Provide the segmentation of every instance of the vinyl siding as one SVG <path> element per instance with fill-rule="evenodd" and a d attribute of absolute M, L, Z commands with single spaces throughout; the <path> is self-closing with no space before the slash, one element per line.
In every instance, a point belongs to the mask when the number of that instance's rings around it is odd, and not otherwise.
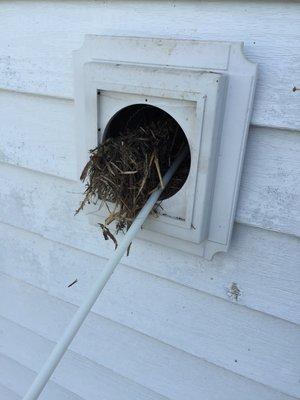
<path fill-rule="evenodd" d="M 300 250 L 300 149 L 299 92 L 291 89 L 300 84 L 296 74 L 299 69 L 299 6 L 298 2 L 212 1 L 70 1 L 62 2 L 50 1 L 2 1 L 0 8 L 0 352 L 0 398 L 12 400 L 21 398 L 112 251 L 112 245 L 102 240 L 96 228 L 90 225 L 84 215 L 74 216 L 83 188 L 76 178 L 73 88 L 72 51 L 80 47 L 85 33 L 152 36 L 176 36 L 214 40 L 245 41 L 245 56 L 259 64 L 259 76 L 251 127 L 249 133 L 232 244 L 228 254 L 218 253 L 211 262 L 155 244 L 136 240 L 129 256 L 122 261 L 41 397 L 48 400 L 113 399 L 161 400 L 240 399 L 285 400 L 299 397 L 300 321 L 299 270 Z M 236 300 L 230 291 L 234 281 L 242 294 Z M 76 278 L 79 282 L 70 288 L 66 286 Z"/>

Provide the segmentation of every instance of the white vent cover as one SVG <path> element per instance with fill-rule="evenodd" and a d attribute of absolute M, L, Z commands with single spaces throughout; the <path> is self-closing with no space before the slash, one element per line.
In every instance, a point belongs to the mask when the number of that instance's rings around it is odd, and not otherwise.
<path fill-rule="evenodd" d="M 216 252 L 228 250 L 234 219 L 241 172 L 255 85 L 256 66 L 245 59 L 241 43 L 199 41 L 195 40 L 161 39 L 128 37 L 112 37 L 88 35 L 82 48 L 75 52 L 75 92 L 76 120 L 78 144 L 79 176 L 88 158 L 90 149 L 96 146 L 109 122 L 121 109 L 134 104 L 146 104 L 158 107 L 170 114 L 179 124 L 187 136 L 191 153 L 191 165 L 189 177 L 180 191 L 170 198 L 163 201 L 164 214 L 156 218 L 149 217 L 139 237 L 204 257 L 210 259 Z M 96 205 L 89 212 L 91 223 L 99 222 L 99 211 Z"/>

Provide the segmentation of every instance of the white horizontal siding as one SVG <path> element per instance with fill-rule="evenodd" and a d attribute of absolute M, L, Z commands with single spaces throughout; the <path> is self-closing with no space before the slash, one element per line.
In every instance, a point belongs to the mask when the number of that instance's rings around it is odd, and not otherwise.
<path fill-rule="evenodd" d="M 237 210 L 237 220 L 242 223 L 300 236 L 300 217 L 299 213 L 300 201 L 300 168 L 298 155 L 300 151 L 300 134 L 296 132 L 291 133 L 255 128 L 249 136 L 249 142 L 246 152 L 246 162 L 242 179 L 240 197 Z M 65 241 L 69 234 L 70 228 L 74 233 L 74 228 L 79 236 L 71 237 L 69 243 L 73 244 L 86 229 L 93 231 L 87 225 L 86 220 L 81 214 L 74 219 L 74 211 L 82 198 L 83 184 L 64 180 L 31 171 L 13 168 L 7 164 L 1 164 L 0 184 L 3 189 L 0 195 L 2 206 L 1 221 L 10 224 L 18 214 L 18 226 L 50 237 L 52 230 L 55 240 Z M 22 151 L 15 147 L 16 157 L 21 157 Z M 49 148 L 48 159 L 53 159 Z M 2 148 L 6 149 L 6 145 L 2 143 Z M 68 159 L 72 164 L 74 159 Z"/>
<path fill-rule="evenodd" d="M 98 400 L 100 394 L 102 399 L 117 400 L 167 400 L 167 398 L 155 393 L 144 387 L 137 384 L 90 360 L 71 351 L 68 352 L 51 378 L 51 381 L 63 387 L 73 393 L 71 398 L 75 398 L 79 397 L 88 400 Z M 54 343 L 37 334 L 14 323 L 6 319 L 0 317 L 1 342 L 1 346 L 4 352 L 8 357 L 33 371 L 38 372 L 42 366 L 54 345 Z"/>
<path fill-rule="evenodd" d="M 296 323 L 300 323 L 300 301 L 298 291 L 300 280 L 299 260 L 300 256 L 300 240 L 295 238 L 252 228 L 236 225 L 231 248 L 228 254 L 218 254 L 212 262 L 201 260 L 178 251 L 171 251 L 165 247 L 151 244 L 145 246 L 139 241 L 134 243 L 130 256 L 123 259 L 123 265 L 166 279 L 178 284 L 210 294 L 230 302 L 234 301 L 229 292 L 232 282 L 236 282 L 241 291 L 241 295 L 238 299 L 238 304 Z M 44 289 L 65 300 L 78 305 L 105 263 L 100 237 L 97 252 L 98 256 L 55 242 L 47 240 L 38 235 L 27 232 L 5 224 L 0 224 L 0 239 L 2 250 L 0 254 L 0 271 Z M 66 286 L 77 278 L 79 282 L 68 290 Z"/>
<path fill-rule="evenodd" d="M 244 167 L 243 171 L 236 217 L 237 221 L 247 224 L 290 234 L 300 236 L 300 144 L 300 132 L 292 132 L 276 130 L 265 128 L 254 128 L 250 129 L 246 150 Z"/>
<path fill-rule="evenodd" d="M 239 222 L 300 236 L 300 161 L 298 155 L 300 151 L 300 133 L 277 130 L 265 128 L 251 127 L 246 152 L 245 166 L 242 178 L 240 197 L 237 213 L 237 218 Z M 76 179 L 76 164 L 74 114 L 74 106 L 73 102 L 8 92 L 0 90 L 0 161 L 14 165 L 19 166 L 70 179 Z M 72 192 L 82 192 L 82 185 L 68 184 L 57 181 L 57 186 L 69 188 L 65 196 L 67 202 L 71 201 Z M 50 198 L 44 206 L 50 207 Z M 78 206 L 73 202 L 73 210 Z M 9 186 L 14 185 L 13 181 Z"/>
<path fill-rule="evenodd" d="M 275 400 L 286 400 L 290 398 L 282 393 L 233 373 L 171 346 L 93 313 L 91 313 L 71 346 L 71 350 L 114 371 L 171 399 L 180 400 L 186 398 L 193 400 L 198 400 L 200 395 L 211 400 L 228 400 L 236 397 L 250 400 L 257 398 Z M 30 334 L 29 329 L 34 337 L 28 339 L 34 348 L 36 339 L 39 347 L 35 351 L 40 352 L 46 341 L 39 339 L 38 335 L 55 342 L 75 311 L 76 307 L 49 295 L 38 289 L 5 276 L 1 275 L 1 291 L 4 295 L 4 301 L 0 305 L 0 314 L 16 324 L 11 333 L 22 337 Z M 3 343 L 8 345 L 6 351 L 23 362 L 33 363 L 29 350 L 25 351 L 26 355 L 20 355 L 18 350 L 18 340 L 14 341 L 16 349 L 10 344 L 10 340 L 3 339 Z M 27 328 L 26 334 L 22 330 L 22 326 Z M 76 374 L 72 370 L 69 375 Z"/>
<path fill-rule="evenodd" d="M 33 380 L 36 374 L 35 372 L 27 368 L 18 362 L 0 353 L 0 384 L 16 396 L 18 399 L 24 396 L 30 384 Z M 51 381 L 40 396 L 40 400 L 81 400 L 80 397 Z M 22 338 L 16 345 L 22 346 Z M 1 338 L 5 332 L 0 331 Z M 0 345 L 5 351 L 4 343 Z M 20 348 L 20 352 L 24 351 L 24 348 Z M 0 387 L 0 395 L 2 394 Z M 1 395 L 1 399 L 3 399 Z"/>
<path fill-rule="evenodd" d="M 293 87 L 300 85 L 298 73 L 300 44 L 298 27 L 300 22 L 300 5 L 295 2 L 277 2 L 193 1 L 160 2 L 144 1 L 73 1 L 60 2 L 48 1 L 1 2 L 0 26 L 1 54 L 0 87 L 49 95 L 68 97 L 73 97 L 72 51 L 82 45 L 84 34 L 105 34 L 145 36 L 175 36 L 208 40 L 228 40 L 245 42 L 245 53 L 249 60 L 259 63 L 259 75 L 252 123 L 260 125 L 299 129 L 300 91 L 293 92 Z"/>
<path fill-rule="evenodd" d="M 199 38 L 210 40 L 245 41 L 245 55 L 252 61 L 259 63 L 259 76 L 252 123 L 270 127 L 251 126 L 248 142 L 232 245 L 228 254 L 217 254 L 211 262 L 157 245 L 137 240 L 105 290 L 41 398 L 48 400 L 93 400 L 102 396 L 107 399 L 143 399 L 198 400 L 199 396 L 211 400 L 243 399 L 286 400 L 300 395 L 298 358 L 300 310 L 299 283 L 300 184 L 299 154 L 300 150 L 299 91 L 293 92 L 292 87 L 300 85 L 298 78 L 300 41 L 297 33 L 300 5 L 295 2 L 178 1 L 174 2 L 71 1 L 61 2 L 45 1 L 1 2 L 0 23 L 0 171 L 0 398 L 13 400 L 23 395 L 52 347 L 81 301 L 112 250 L 112 244 L 103 241 L 96 228 L 89 225 L 84 215 L 73 216 L 84 186 L 76 182 L 76 160 L 74 140 L 74 121 L 72 51 L 80 47 L 85 33 Z M 242 294 L 236 301 L 230 294 L 230 287 L 235 281 Z M 76 278 L 79 282 L 70 288 L 66 286 Z M 269 127 L 287 128 L 295 131 L 273 129 Z"/>
<path fill-rule="evenodd" d="M 196 291 L 149 274 L 128 268 L 124 266 L 117 270 L 93 309 L 95 313 L 127 326 L 133 329 L 233 372 L 292 395 L 300 395 L 300 386 L 298 380 L 300 350 L 298 346 L 300 339 L 300 330 L 299 326 L 245 308 L 213 297 L 202 292 Z M 61 290 L 57 290 L 58 284 L 52 282 L 53 278 L 59 279 L 64 275 L 59 264 L 49 280 L 50 292 L 54 290 L 60 293 L 73 290 L 66 287 L 69 282 L 64 279 L 64 285 Z M 34 310 L 30 304 L 34 316 L 40 322 L 39 310 Z M 1 308 L 1 314 L 6 311 L 2 309 L 10 305 L 5 298 Z M 1 292 L 6 293 L 6 289 L 1 286 Z"/>
<path fill-rule="evenodd" d="M 17 394 L 12 391 L 4 386 L 3 387 L 0 383 L 0 398 L 3 400 L 19 400 L 20 398 Z"/>
<path fill-rule="evenodd" d="M 77 166 L 76 162 L 74 128 L 74 120 L 73 116 L 74 108 L 73 101 L 67 101 L 44 97 L 26 95 L 24 94 L 0 90 L 0 161 L 10 163 L 49 174 L 71 179 L 75 179 Z"/>

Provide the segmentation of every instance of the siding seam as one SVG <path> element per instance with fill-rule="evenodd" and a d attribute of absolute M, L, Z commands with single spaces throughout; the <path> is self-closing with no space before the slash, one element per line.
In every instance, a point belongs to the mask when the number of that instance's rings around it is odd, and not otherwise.
<path fill-rule="evenodd" d="M 7 88 L 3 87 L 0 86 L 0 92 L 7 92 L 12 93 L 25 95 L 38 97 L 55 99 L 63 101 L 74 102 L 74 97 L 64 96 L 53 94 L 49 94 L 41 92 L 34 92 L 22 90 L 15 89 L 11 88 Z"/>

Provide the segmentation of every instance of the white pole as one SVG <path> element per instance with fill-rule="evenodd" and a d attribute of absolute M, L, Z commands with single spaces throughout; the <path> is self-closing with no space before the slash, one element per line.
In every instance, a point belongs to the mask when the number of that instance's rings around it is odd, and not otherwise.
<path fill-rule="evenodd" d="M 77 311 L 63 334 L 55 346 L 48 359 L 42 368 L 29 389 L 23 400 L 36 400 L 39 396 L 63 356 L 88 314 L 122 257 L 129 245 L 140 229 L 162 192 L 164 188 L 158 187 L 156 191 L 152 193 L 146 203 L 133 222 L 130 228 L 125 235 L 121 243 L 117 248 L 108 261 L 102 274 L 95 283 L 87 298 Z M 185 147 L 165 175 L 163 179 L 164 187 L 166 186 L 177 169 L 186 156 L 188 151 L 187 147 Z"/>

